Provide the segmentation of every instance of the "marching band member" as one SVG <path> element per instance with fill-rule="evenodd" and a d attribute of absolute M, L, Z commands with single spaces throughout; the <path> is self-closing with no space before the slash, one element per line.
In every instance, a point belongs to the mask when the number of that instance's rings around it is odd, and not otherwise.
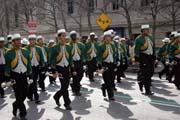
<path fill-rule="evenodd" d="M 0 76 L 0 97 L 2 98 L 6 97 L 4 95 L 4 90 L 1 85 L 2 83 L 6 81 L 5 78 L 6 80 L 5 75 L 5 63 L 6 63 L 4 54 L 5 54 L 6 49 L 4 45 L 5 40 L 4 37 L 0 37 L 0 71 L 1 69 Z"/>
<path fill-rule="evenodd" d="M 120 42 L 121 56 L 122 54 L 121 58 L 122 57 L 121 61 L 122 59 L 121 64 L 121 69 L 122 67 L 121 71 L 120 76 L 125 78 L 126 77 L 124 73 L 124 72 L 128 67 L 128 58 L 130 57 L 129 52 L 129 50 L 126 42 L 126 38 L 122 38 L 121 37 Z"/>
<path fill-rule="evenodd" d="M 115 66 L 116 60 L 116 56 L 115 45 L 111 42 L 112 40 L 112 35 L 110 31 L 106 31 L 105 33 L 104 31 L 104 38 L 103 42 L 99 45 L 98 64 L 99 69 L 103 68 L 104 69 L 103 76 L 104 83 L 101 88 L 103 93 L 103 96 L 106 97 L 106 92 L 107 90 L 109 100 L 115 101 L 114 96 L 114 91 L 113 93 L 114 85 L 113 87 L 114 78 L 115 74 L 114 69 L 116 65 Z"/>
<path fill-rule="evenodd" d="M 120 44 L 120 37 L 119 36 L 115 36 L 114 38 L 114 42 L 115 40 L 117 44 L 117 71 L 115 72 L 115 76 L 117 80 L 118 83 L 121 83 L 121 77 L 122 65 L 121 67 L 122 63 L 122 50 Z"/>
<path fill-rule="evenodd" d="M 65 29 L 61 29 L 57 31 L 58 41 L 57 45 L 53 46 L 51 52 L 51 59 L 50 57 L 52 67 L 54 71 L 53 74 L 54 74 L 54 78 L 56 78 L 58 74 L 60 81 L 61 85 L 61 89 L 55 93 L 54 97 L 53 97 L 58 107 L 59 106 L 60 106 L 59 100 L 62 95 L 65 103 L 64 105 L 67 110 L 71 110 L 71 106 L 70 105 L 71 101 L 69 97 L 68 86 L 69 88 L 70 78 L 70 68 L 74 73 L 72 56 L 71 52 L 72 50 L 71 46 L 66 43 L 66 33 Z"/>
<path fill-rule="evenodd" d="M 170 58 L 173 64 L 174 64 L 175 74 L 175 78 L 174 83 L 178 90 L 180 90 L 180 33 L 176 33 L 174 36 L 176 42 L 171 46 L 170 46 L 169 50 L 170 48 L 169 53 L 170 51 L 169 55 L 170 53 Z"/>
<path fill-rule="evenodd" d="M 168 53 L 168 45 L 170 41 L 170 39 L 169 38 L 165 38 L 161 41 L 165 43 L 162 45 L 164 46 L 160 47 L 158 54 L 159 59 L 160 59 L 165 67 L 160 73 L 159 71 L 159 78 L 161 79 L 163 74 L 165 73 L 166 77 L 166 80 L 170 79 L 169 78 L 169 67 L 166 62 L 168 61 L 166 60 L 170 61 L 169 60 L 168 56 L 169 58 Z"/>
<path fill-rule="evenodd" d="M 97 67 L 97 60 L 98 48 L 98 44 L 95 40 L 95 38 L 96 34 L 93 32 L 91 32 L 89 36 L 90 37 L 89 41 L 85 43 L 85 50 L 86 48 L 85 53 L 87 61 L 88 69 L 88 76 L 90 81 L 93 82 L 94 80 L 94 72 L 96 71 Z"/>
<path fill-rule="evenodd" d="M 7 43 L 5 44 L 5 48 L 8 48 L 9 49 L 13 47 L 12 44 L 12 38 L 13 36 L 9 34 L 8 36 L 7 34 Z"/>
<path fill-rule="evenodd" d="M 55 41 L 53 40 L 49 40 L 48 49 L 49 47 L 49 65 L 48 70 L 50 73 L 53 72 L 52 67 L 51 69 L 51 64 L 50 60 L 51 56 L 51 51 L 55 44 Z M 51 76 L 49 76 L 49 80 L 50 84 L 54 84 L 56 82 L 56 78 L 55 78 Z"/>
<path fill-rule="evenodd" d="M 16 100 L 15 101 L 13 104 L 13 115 L 15 116 L 17 115 L 17 111 L 19 108 L 20 113 L 21 114 L 19 114 L 22 120 L 24 120 L 27 113 L 26 108 L 24 104 L 24 100 L 25 100 L 27 95 L 28 87 L 27 77 L 29 77 L 30 80 L 32 71 L 31 63 L 30 59 L 29 52 L 27 49 L 21 48 L 21 38 L 20 34 L 14 34 L 12 40 L 14 47 L 6 51 L 5 58 L 6 62 L 5 69 L 5 75 L 6 75 L 8 79 L 7 81 L 10 81 L 10 78 L 14 80 L 15 80 L 15 84 L 13 86 L 14 91 Z"/>
<path fill-rule="evenodd" d="M 149 34 L 149 29 L 150 29 L 149 25 L 142 25 L 141 28 L 141 34 L 136 38 L 135 43 L 135 60 L 140 63 L 140 70 L 138 76 L 138 81 L 140 90 L 143 91 L 143 85 L 145 88 L 145 95 L 153 95 L 152 91 L 151 90 L 151 77 L 153 76 L 154 72 L 154 64 L 155 54 L 154 50 L 155 46 L 155 42 L 153 36 Z"/>
<path fill-rule="evenodd" d="M 171 40 L 168 45 L 168 55 L 171 56 L 169 55 L 171 46 L 173 46 L 176 42 L 175 37 L 174 37 L 176 33 L 177 35 L 177 31 L 172 31 L 174 32 L 171 32 L 170 36 L 170 40 Z M 170 65 L 169 68 L 169 74 L 168 81 L 170 82 L 174 81 L 172 79 L 175 74 L 175 66 L 174 65 Z M 170 60 L 170 62 L 171 62 L 171 61 Z"/>
<path fill-rule="evenodd" d="M 44 80 L 46 79 L 46 75 L 45 74 L 47 70 L 49 61 L 49 48 L 44 45 L 44 38 L 40 35 L 38 36 L 37 37 L 37 44 L 40 48 L 42 52 L 44 60 L 44 66 L 40 69 L 39 74 L 39 81 L 38 79 L 39 87 L 40 87 L 42 91 L 47 91 L 45 89 L 45 85 Z"/>
<path fill-rule="evenodd" d="M 72 72 L 72 77 L 73 81 L 71 85 L 72 89 L 72 93 L 73 91 L 74 95 L 79 96 L 81 96 L 80 90 L 81 86 L 81 84 L 80 83 L 83 77 L 83 72 L 84 74 L 83 67 L 83 66 L 85 62 L 85 57 L 84 53 L 85 51 L 85 47 L 83 43 L 77 41 L 78 33 L 75 31 L 71 31 L 70 34 L 71 41 L 72 51 L 72 56 L 74 64 L 74 68 L 76 72 L 76 74 L 73 74 Z"/>
<path fill-rule="evenodd" d="M 33 83 L 31 84 L 30 85 L 28 91 L 28 99 L 32 100 L 31 101 L 35 100 L 35 103 L 38 104 L 42 101 L 39 100 L 39 96 L 37 87 L 37 83 L 39 70 L 41 70 L 44 66 L 44 60 L 42 51 L 40 47 L 35 44 L 36 40 L 36 35 L 30 35 L 29 34 L 28 39 L 30 43 L 30 44 L 25 48 L 29 50 L 31 62 L 32 68 Z M 33 100 L 33 96 L 34 94 L 34 98 Z"/>

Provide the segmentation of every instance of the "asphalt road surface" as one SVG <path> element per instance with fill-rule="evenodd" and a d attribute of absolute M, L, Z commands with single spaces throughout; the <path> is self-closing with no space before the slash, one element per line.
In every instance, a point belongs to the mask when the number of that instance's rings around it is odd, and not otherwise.
<path fill-rule="evenodd" d="M 84 77 L 82 81 L 82 90 L 81 88 L 82 96 L 76 97 L 72 95 L 71 88 L 69 88 L 70 93 L 70 97 L 72 101 L 71 105 L 73 110 L 69 111 L 65 110 L 63 105 L 64 103 L 62 97 L 60 101 L 61 103 L 61 107 L 57 107 L 53 99 L 53 95 L 59 88 L 59 81 L 57 80 L 57 84 L 53 85 L 49 85 L 48 76 L 46 79 L 46 92 L 39 91 L 40 95 L 40 100 L 43 100 L 42 104 L 38 105 L 31 101 L 26 100 L 25 102 L 28 114 L 27 117 L 28 120 L 180 120 L 180 91 L 176 90 L 175 86 L 171 83 L 169 83 L 165 80 L 160 80 L 157 76 L 153 77 L 153 88 L 154 96 L 146 96 L 141 94 L 138 88 L 136 80 L 136 73 L 126 73 L 126 78 L 122 80 L 122 84 L 117 84 L 117 92 L 115 92 L 115 97 L 116 101 L 110 102 L 102 96 L 101 90 L 100 88 L 102 81 L 101 77 L 97 77 L 95 82 L 89 82 L 88 78 Z M 5 92 L 7 97 L 4 99 L 0 98 L 0 120 L 18 120 L 18 118 L 13 117 L 12 112 L 12 103 L 14 100 L 14 96 L 12 88 L 8 88 Z"/>

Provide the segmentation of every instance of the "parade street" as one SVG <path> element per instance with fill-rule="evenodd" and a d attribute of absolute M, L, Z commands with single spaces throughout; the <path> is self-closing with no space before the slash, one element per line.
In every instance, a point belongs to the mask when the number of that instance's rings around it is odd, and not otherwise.
<path fill-rule="evenodd" d="M 61 106 L 57 107 L 53 98 L 54 93 L 59 89 L 59 81 L 57 80 L 57 84 L 53 86 L 49 84 L 48 76 L 46 79 L 46 92 L 39 91 L 40 99 L 43 101 L 42 104 L 38 105 L 31 101 L 26 100 L 25 102 L 27 109 L 27 119 L 30 120 L 180 120 L 180 91 L 176 90 L 173 84 L 165 80 L 161 80 L 154 74 L 153 81 L 153 89 L 152 89 L 155 94 L 153 96 L 149 96 L 142 95 L 138 88 L 136 80 L 136 73 L 126 73 L 126 79 L 122 80 L 122 84 L 117 84 L 117 90 L 115 93 L 115 101 L 110 102 L 102 97 L 102 93 L 100 88 L 102 81 L 100 77 L 96 77 L 95 82 L 90 82 L 85 76 L 82 81 L 82 86 L 81 90 L 82 96 L 72 96 L 71 88 L 69 88 L 70 93 L 70 97 L 72 101 L 72 111 L 68 111 L 64 109 L 64 103 L 61 97 Z M 5 91 L 6 99 L 0 99 L 0 112 L 1 120 L 18 120 L 18 118 L 13 117 L 12 112 L 12 103 L 14 100 L 14 95 L 11 88 L 9 88 Z"/>

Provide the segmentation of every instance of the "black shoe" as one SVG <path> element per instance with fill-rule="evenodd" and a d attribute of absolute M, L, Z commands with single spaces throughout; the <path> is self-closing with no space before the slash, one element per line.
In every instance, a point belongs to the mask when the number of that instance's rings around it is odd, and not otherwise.
<path fill-rule="evenodd" d="M 68 110 L 72 110 L 71 106 L 69 105 L 65 107 L 67 111 Z"/>
<path fill-rule="evenodd" d="M 39 100 L 35 100 L 35 104 L 40 104 L 42 102 Z"/>
<path fill-rule="evenodd" d="M 114 87 L 113 90 L 116 91 L 117 91 L 117 88 Z"/>
<path fill-rule="evenodd" d="M 159 74 L 159 78 L 162 79 L 162 75 Z"/>
<path fill-rule="evenodd" d="M 145 95 L 153 95 L 155 93 L 151 92 L 146 92 Z"/>
<path fill-rule="evenodd" d="M 108 99 L 111 101 L 115 101 L 115 99 L 116 98 L 112 97 Z"/>
<path fill-rule="evenodd" d="M 102 93 L 105 98 L 106 96 L 106 89 L 103 87 L 101 87 Z"/>
<path fill-rule="evenodd" d="M 126 75 L 123 73 L 121 77 L 126 78 Z"/>
<path fill-rule="evenodd" d="M 46 90 L 47 89 L 42 89 L 42 92 L 45 92 Z"/>
<path fill-rule="evenodd" d="M 12 112 L 15 118 L 17 115 L 17 109 L 14 109 L 14 107 Z"/>
<path fill-rule="evenodd" d="M 55 101 L 55 102 L 58 107 L 61 106 L 59 100 L 54 97 L 53 97 Z"/>
<path fill-rule="evenodd" d="M 117 80 L 117 83 L 121 83 L 121 80 Z"/>
<path fill-rule="evenodd" d="M 142 82 L 138 81 L 139 90 L 142 92 L 143 92 L 143 86 Z"/>
<path fill-rule="evenodd" d="M 34 101 L 34 99 L 33 98 L 29 98 L 28 96 L 29 101 Z"/>

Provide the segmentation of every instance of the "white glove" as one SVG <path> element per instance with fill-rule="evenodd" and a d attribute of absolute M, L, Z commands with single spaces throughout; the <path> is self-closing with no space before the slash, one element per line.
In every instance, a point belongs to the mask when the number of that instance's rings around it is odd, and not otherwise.
<path fill-rule="evenodd" d="M 115 73 L 117 70 L 117 68 L 115 68 L 114 71 Z"/>
<path fill-rule="evenodd" d="M 102 69 L 102 73 L 103 73 L 108 70 L 108 67 L 103 67 Z"/>
<path fill-rule="evenodd" d="M 73 76 L 76 76 L 77 74 L 77 72 L 72 72 Z"/>
<path fill-rule="evenodd" d="M 43 72 L 42 70 L 41 74 L 45 74 L 44 70 Z"/>
<path fill-rule="evenodd" d="M 10 81 L 6 83 L 7 87 L 11 87 L 13 85 L 12 81 Z"/>
<path fill-rule="evenodd" d="M 120 66 L 120 62 L 118 60 L 117 64 L 118 68 Z"/>
<path fill-rule="evenodd" d="M 7 86 L 7 85 L 4 81 L 1 85 L 2 88 L 6 88 Z"/>
<path fill-rule="evenodd" d="M 83 67 L 84 72 L 85 71 L 87 70 L 87 66 L 85 64 Z"/>
<path fill-rule="evenodd" d="M 156 59 L 155 61 L 155 65 L 156 64 L 160 61 Z"/>
<path fill-rule="evenodd" d="M 33 82 L 32 78 L 31 80 L 30 78 L 28 81 L 28 84 L 32 84 Z"/>

